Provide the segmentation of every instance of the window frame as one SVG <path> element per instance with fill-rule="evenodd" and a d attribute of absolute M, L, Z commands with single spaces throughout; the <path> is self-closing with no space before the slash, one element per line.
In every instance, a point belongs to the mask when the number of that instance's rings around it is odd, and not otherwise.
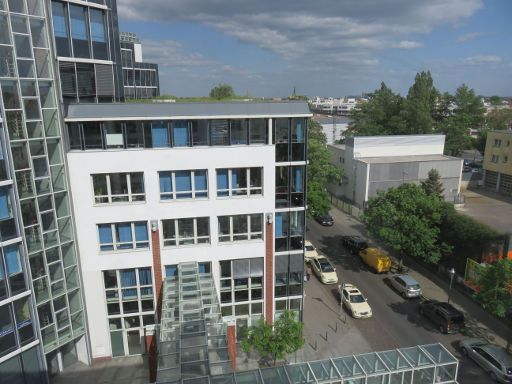
<path fill-rule="evenodd" d="M 249 241 L 254 241 L 256 240 L 263 241 L 264 237 L 263 213 L 251 213 L 253 214 L 229 215 L 217 216 L 218 226 L 220 230 L 220 220 L 227 217 L 229 220 L 229 234 L 222 234 L 218 230 L 218 243 L 229 243 Z M 234 232 L 233 219 L 235 217 L 243 217 L 246 216 L 246 222 L 247 232 Z M 260 215 L 261 219 L 261 231 L 252 231 L 252 216 L 256 215 Z M 241 238 L 242 236 L 246 236 L 246 238 Z"/>
<path fill-rule="evenodd" d="M 195 199 L 209 199 L 208 186 L 208 169 L 194 169 L 192 170 L 180 170 L 158 171 L 159 187 L 159 196 L 160 202 L 167 201 L 175 201 Z M 176 191 L 176 174 L 179 172 L 190 172 L 189 179 L 190 177 L 190 190 L 184 191 Z M 171 181 L 171 192 L 162 192 L 161 175 L 170 173 Z M 196 189 L 196 172 L 204 172 L 204 175 L 206 183 L 206 189 Z M 188 194 L 192 197 L 187 197 Z"/>
<path fill-rule="evenodd" d="M 149 243 L 148 222 L 146 221 L 135 221 L 131 222 L 103 223 L 97 224 L 98 243 L 100 252 L 125 251 L 140 249 L 149 249 L 150 247 Z M 130 224 L 130 229 L 131 241 L 122 241 L 118 239 L 119 225 L 126 225 Z M 112 242 L 101 243 L 100 226 L 105 227 L 110 226 Z M 140 223 L 145 223 L 146 229 L 146 239 L 137 239 L 136 225 Z"/>
<path fill-rule="evenodd" d="M 217 198 L 234 198 L 238 197 L 259 196 L 257 197 L 263 196 L 263 188 L 264 172 L 263 167 L 242 167 L 238 168 L 216 168 L 216 184 Z M 233 188 L 233 170 L 245 170 L 245 174 L 246 186 L 241 188 Z M 258 169 L 260 170 L 260 186 L 251 186 L 251 170 Z M 218 188 L 218 180 L 219 172 L 227 172 L 227 188 Z"/>
<path fill-rule="evenodd" d="M 144 172 L 120 172 L 118 173 L 106 173 L 92 174 L 90 175 L 93 189 L 94 201 L 95 205 L 113 204 L 126 203 L 143 203 L 146 201 L 145 190 Z M 112 192 L 111 175 L 125 175 L 127 188 L 127 193 L 119 194 L 113 194 Z M 96 195 L 94 180 L 94 176 L 105 176 L 105 180 L 107 189 L 106 194 L 102 194 Z M 132 175 L 136 175 L 141 173 L 142 177 L 142 188 L 144 192 L 140 193 L 132 193 Z M 114 201 L 114 199 L 118 199 L 120 198 L 126 198 L 127 200 Z"/>
<path fill-rule="evenodd" d="M 202 217 L 192 217 L 168 219 L 161 220 L 162 228 L 161 232 L 162 238 L 162 247 L 173 247 L 192 246 L 205 244 L 207 245 L 211 244 L 211 236 L 210 219 L 207 215 Z M 193 236 L 180 237 L 180 220 L 193 220 L 192 226 Z M 208 235 L 198 235 L 198 219 L 206 219 L 207 221 Z M 174 237 L 166 237 L 163 226 L 170 225 L 174 228 Z M 205 240 L 207 241 L 200 241 Z"/>

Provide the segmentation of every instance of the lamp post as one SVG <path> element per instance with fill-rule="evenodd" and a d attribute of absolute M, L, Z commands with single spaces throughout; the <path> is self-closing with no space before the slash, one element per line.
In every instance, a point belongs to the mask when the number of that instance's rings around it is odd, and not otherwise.
<path fill-rule="evenodd" d="M 448 303 L 450 303 L 451 295 L 452 286 L 454 275 L 455 277 L 455 270 L 453 267 L 447 272 L 449 272 L 450 278 L 450 282 L 448 296 Z"/>

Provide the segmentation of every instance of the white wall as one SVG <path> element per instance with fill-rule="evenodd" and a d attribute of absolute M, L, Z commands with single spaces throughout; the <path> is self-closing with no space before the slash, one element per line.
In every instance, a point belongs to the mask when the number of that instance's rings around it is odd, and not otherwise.
<path fill-rule="evenodd" d="M 395 135 L 390 136 L 378 136 L 354 137 L 353 151 L 359 155 L 355 157 L 374 157 L 395 156 L 424 155 L 443 154 L 444 149 L 445 135 L 407 135 L 403 136 Z"/>
<path fill-rule="evenodd" d="M 222 215 L 274 212 L 275 196 L 275 146 L 264 145 L 259 146 L 234 146 L 226 147 L 154 149 L 71 152 L 67 154 L 73 203 L 76 221 L 77 243 L 79 248 L 92 351 L 93 357 L 111 356 L 110 341 L 107 322 L 106 304 L 101 271 L 106 270 L 152 266 L 152 249 L 105 252 L 99 252 L 98 237 L 96 225 L 100 223 L 111 223 L 127 221 L 158 220 L 161 232 L 160 219 L 210 216 L 211 245 L 206 245 L 163 248 L 161 243 L 161 257 L 163 265 L 175 264 L 186 261 L 211 261 L 214 275 L 219 276 L 218 260 L 258 257 L 265 257 L 265 244 L 261 240 L 236 244 L 217 244 L 217 216 Z M 108 205 L 94 205 L 92 181 L 90 175 L 96 173 L 112 173 L 117 172 L 144 172 L 146 203 L 120 203 Z M 209 200 L 159 201 L 159 191 L 158 170 L 208 169 Z M 226 198 L 216 198 L 216 168 L 227 168 L 232 167 L 263 167 L 263 197 Z"/>

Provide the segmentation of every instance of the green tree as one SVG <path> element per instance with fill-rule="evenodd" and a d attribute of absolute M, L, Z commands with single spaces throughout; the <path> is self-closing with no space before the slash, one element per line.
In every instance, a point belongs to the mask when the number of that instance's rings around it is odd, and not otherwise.
<path fill-rule="evenodd" d="M 458 87 L 454 96 L 454 100 L 455 108 L 453 112 L 454 116 L 459 117 L 467 125 L 467 129 L 472 128 L 478 128 L 485 122 L 485 109 L 481 97 L 475 94 L 474 90 L 464 84 Z"/>
<path fill-rule="evenodd" d="M 308 127 L 308 149 L 307 158 L 309 162 L 307 173 L 308 180 L 307 185 L 307 197 L 308 215 L 312 216 L 315 214 L 324 214 L 330 209 L 330 198 L 325 186 L 329 183 L 339 183 L 343 172 L 341 167 L 336 166 L 331 163 L 331 156 L 329 151 L 326 146 L 326 138 L 319 123 L 310 119 Z"/>
<path fill-rule="evenodd" d="M 439 172 L 435 169 L 431 169 L 428 173 L 428 178 L 421 182 L 421 186 L 427 195 L 435 196 L 440 199 L 442 199 L 444 190 L 443 186 L 440 180 L 440 176 Z"/>
<path fill-rule="evenodd" d="M 445 245 L 439 243 L 439 226 L 444 203 L 437 197 L 426 193 L 420 186 L 410 183 L 405 183 L 396 188 L 391 188 L 386 192 L 379 192 L 377 197 L 369 199 L 367 208 L 362 217 L 363 221 L 372 235 L 382 240 L 394 249 L 402 254 L 421 259 L 430 263 L 435 263 L 441 258 Z"/>
<path fill-rule="evenodd" d="M 489 100 L 490 104 L 494 106 L 498 106 L 502 105 L 502 98 L 499 96 L 491 96 Z"/>
<path fill-rule="evenodd" d="M 487 114 L 486 119 L 486 125 L 488 129 L 493 130 L 504 130 L 509 128 L 512 124 L 512 109 L 493 109 Z"/>
<path fill-rule="evenodd" d="M 235 96 L 235 94 L 232 87 L 228 84 L 222 83 L 212 88 L 209 94 L 211 98 L 219 99 L 224 99 L 229 98 Z"/>
<path fill-rule="evenodd" d="M 353 111 L 351 115 L 351 122 L 346 134 L 352 136 L 370 136 L 377 135 L 408 134 L 407 123 L 403 114 L 404 98 L 398 94 L 393 93 L 391 89 L 387 87 L 385 83 L 381 83 L 381 88 L 368 95 L 368 101 L 358 105 Z"/>
<path fill-rule="evenodd" d="M 445 154 L 453 156 L 460 156 L 465 149 L 469 149 L 471 146 L 471 140 L 469 133 L 468 120 L 463 116 L 457 115 L 453 115 L 447 117 L 438 124 L 438 132 L 445 134 L 445 146 L 444 150 Z"/>
<path fill-rule="evenodd" d="M 478 272 L 477 284 L 479 288 L 478 292 L 475 294 L 475 298 L 481 302 L 483 307 L 498 317 L 503 318 L 512 311 L 512 260 L 508 259 L 503 259 L 481 267 Z"/>
<path fill-rule="evenodd" d="M 407 121 L 408 129 L 411 134 L 424 133 L 432 133 L 434 124 L 434 116 L 436 109 L 436 101 L 439 94 L 433 85 L 433 80 L 429 71 L 425 72 L 416 73 L 414 84 L 409 89 L 405 104 L 405 116 Z"/>
<path fill-rule="evenodd" d="M 300 349 L 304 345 L 303 332 L 303 323 L 295 319 L 295 312 L 286 309 L 275 322 L 273 326 L 266 323 L 263 318 L 258 321 L 257 325 L 251 327 L 245 330 L 245 334 L 241 342 L 242 349 L 247 353 L 254 349 L 259 354 L 262 359 L 272 359 L 275 365 L 277 360 L 285 358 L 288 355 Z"/>

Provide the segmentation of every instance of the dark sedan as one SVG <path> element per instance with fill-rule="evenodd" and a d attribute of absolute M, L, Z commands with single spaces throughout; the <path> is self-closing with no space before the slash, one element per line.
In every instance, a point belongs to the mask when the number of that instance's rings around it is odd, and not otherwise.
<path fill-rule="evenodd" d="M 315 220 L 320 224 L 324 226 L 331 226 L 334 224 L 334 220 L 333 217 L 328 214 L 324 214 L 326 215 L 320 215 L 315 217 Z"/>

